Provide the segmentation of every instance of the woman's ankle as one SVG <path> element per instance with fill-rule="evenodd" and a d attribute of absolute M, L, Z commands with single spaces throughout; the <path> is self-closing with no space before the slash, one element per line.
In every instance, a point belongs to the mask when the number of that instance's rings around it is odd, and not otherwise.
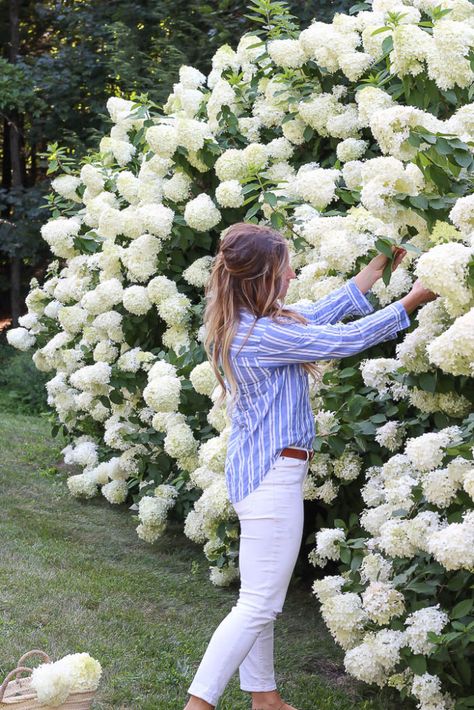
<path fill-rule="evenodd" d="M 202 699 L 195 696 L 191 695 L 184 709 L 185 710 L 214 710 L 215 706 Z"/>
<path fill-rule="evenodd" d="M 278 691 L 276 689 L 271 691 L 256 691 L 251 693 L 252 697 L 252 708 L 255 710 L 276 710 L 281 707 L 283 701 Z"/>

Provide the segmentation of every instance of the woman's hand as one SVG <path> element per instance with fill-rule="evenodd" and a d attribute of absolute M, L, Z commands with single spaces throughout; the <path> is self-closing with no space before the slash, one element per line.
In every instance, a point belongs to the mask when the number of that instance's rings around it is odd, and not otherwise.
<path fill-rule="evenodd" d="M 374 276 L 374 282 L 382 277 L 383 272 L 387 265 L 388 261 L 388 257 L 382 254 L 379 254 L 373 258 L 365 268 L 370 270 Z M 398 267 L 405 256 L 407 252 L 407 250 L 400 247 L 393 247 L 392 273 Z"/>
<path fill-rule="evenodd" d="M 388 257 L 382 254 L 379 254 L 371 260 L 368 265 L 363 268 L 353 279 L 361 292 L 365 294 L 374 284 L 377 280 L 381 278 L 388 263 Z M 397 268 L 406 254 L 406 250 L 401 247 L 393 247 L 392 249 L 393 253 L 392 272 Z"/>
<path fill-rule="evenodd" d="M 406 311 L 410 313 L 418 307 L 436 299 L 438 295 L 424 287 L 418 278 L 413 285 L 409 293 L 400 300 Z"/>

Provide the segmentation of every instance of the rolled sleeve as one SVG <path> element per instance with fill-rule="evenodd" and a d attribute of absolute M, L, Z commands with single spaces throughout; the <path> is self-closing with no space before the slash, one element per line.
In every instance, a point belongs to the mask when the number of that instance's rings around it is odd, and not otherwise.
<path fill-rule="evenodd" d="M 304 316 L 313 324 L 333 324 L 338 322 L 348 316 L 353 316 L 366 315 L 373 312 L 374 308 L 352 280 L 323 297 L 314 302 L 308 301 L 302 301 L 289 305 L 288 307 Z"/>
<path fill-rule="evenodd" d="M 269 324 L 260 340 L 258 358 L 263 366 L 277 366 L 299 362 L 309 362 L 322 359 L 337 359 L 359 353 L 376 344 L 396 337 L 397 333 L 410 325 L 410 320 L 402 303 L 396 302 L 349 324 L 321 325 L 290 323 L 283 324 L 274 322 Z"/>
<path fill-rule="evenodd" d="M 397 310 L 398 314 L 398 326 L 399 330 L 405 329 L 410 326 L 411 322 L 408 314 L 405 308 L 401 302 L 399 301 L 390 304 Z"/>
<path fill-rule="evenodd" d="M 353 307 L 352 313 L 356 315 L 367 315 L 373 312 L 375 309 L 358 287 L 352 278 L 345 286 L 349 298 Z"/>

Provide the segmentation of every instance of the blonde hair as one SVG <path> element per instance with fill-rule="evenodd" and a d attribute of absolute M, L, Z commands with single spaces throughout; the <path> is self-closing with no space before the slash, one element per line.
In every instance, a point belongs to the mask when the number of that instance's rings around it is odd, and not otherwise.
<path fill-rule="evenodd" d="M 206 304 L 204 314 L 205 336 L 204 347 L 221 388 L 217 404 L 222 404 L 226 395 L 226 386 L 220 371 L 220 365 L 230 386 L 232 404 L 237 400 L 237 383 L 233 373 L 229 356 L 232 341 L 238 329 L 240 307 L 246 308 L 254 315 L 255 319 L 242 345 L 247 341 L 258 318 L 263 317 L 287 317 L 305 325 L 308 321 L 304 316 L 284 306 L 279 300 L 283 284 L 283 277 L 288 265 L 288 249 L 286 239 L 278 232 L 268 227 L 240 222 L 233 225 L 227 230 L 222 238 L 205 291 Z M 320 369 L 315 363 L 300 364 L 315 380 L 319 379 Z"/>

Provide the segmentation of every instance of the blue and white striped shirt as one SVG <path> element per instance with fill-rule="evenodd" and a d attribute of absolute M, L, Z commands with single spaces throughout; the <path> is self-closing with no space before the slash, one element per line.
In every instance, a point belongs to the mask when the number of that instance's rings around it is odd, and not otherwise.
<path fill-rule="evenodd" d="M 240 396 L 231 413 L 231 430 L 228 443 L 225 470 L 227 488 L 231 503 L 240 501 L 258 486 L 267 472 L 273 465 L 284 447 L 291 445 L 311 449 L 315 433 L 314 417 L 310 403 L 308 374 L 299 363 L 340 358 L 358 353 L 377 343 L 394 338 L 398 332 L 411 324 L 404 306 L 398 301 L 373 313 L 373 308 L 352 279 L 343 286 L 316 302 L 291 304 L 287 307 L 304 315 L 310 322 L 306 325 L 284 317 L 279 322 L 269 317 L 257 318 L 251 335 L 238 353 L 255 318 L 249 310 L 241 309 L 238 329 L 231 345 L 230 357 Z M 338 324 L 341 318 L 351 315 L 367 316 L 347 324 Z"/>

